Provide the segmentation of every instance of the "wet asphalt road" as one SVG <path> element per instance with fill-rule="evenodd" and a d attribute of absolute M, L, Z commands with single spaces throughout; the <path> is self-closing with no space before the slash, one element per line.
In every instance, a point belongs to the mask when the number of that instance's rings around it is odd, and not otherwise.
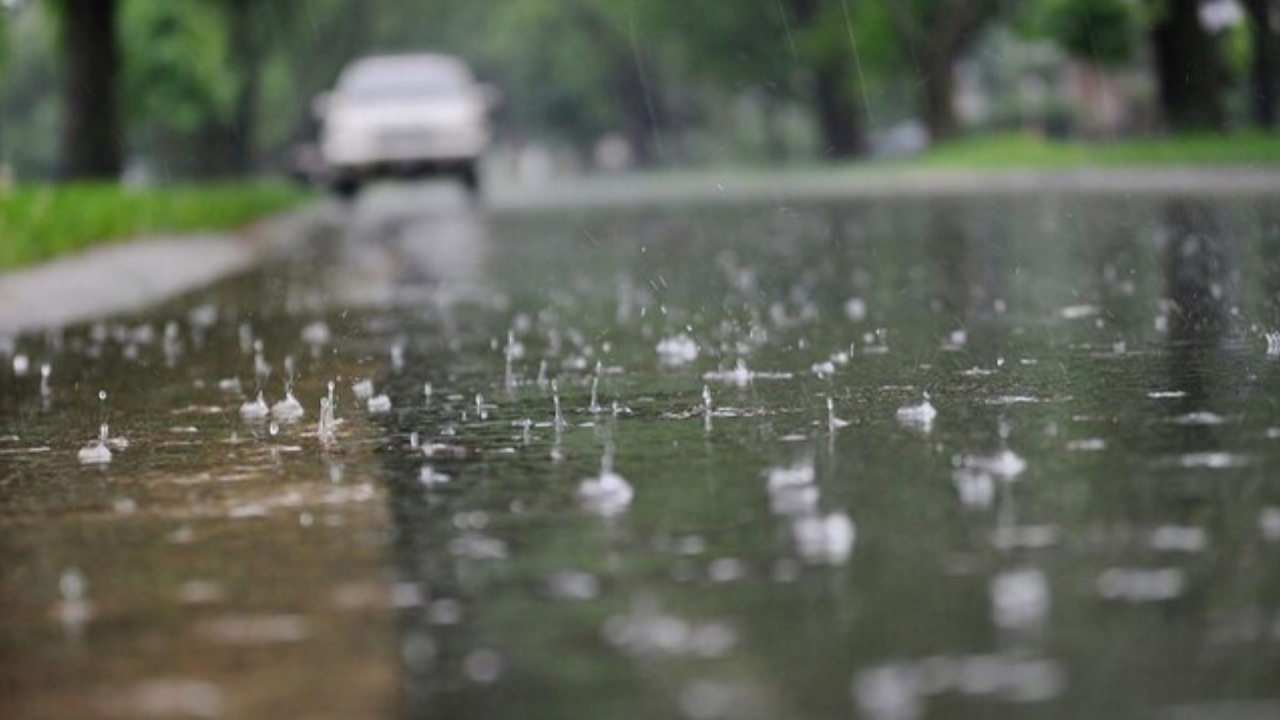
<path fill-rule="evenodd" d="M 604 184 L 583 197 L 501 198 L 485 208 L 445 185 L 380 187 L 314 229 L 299 252 L 145 312 L 8 341 L 0 382 L 0 716 L 9 717 L 685 717 L 1205 717 L 1274 715 L 1280 590 L 1279 340 L 1280 211 L 1266 192 L 1201 193 L 1184 186 L 1117 192 L 924 189 L 903 198 L 803 188 L 612 202 Z M 295 395 L 306 415 L 254 417 L 258 390 L 268 406 Z M 106 420 L 111 462 L 79 462 Z M 339 424 L 318 426 L 321 400 L 333 392 Z"/>

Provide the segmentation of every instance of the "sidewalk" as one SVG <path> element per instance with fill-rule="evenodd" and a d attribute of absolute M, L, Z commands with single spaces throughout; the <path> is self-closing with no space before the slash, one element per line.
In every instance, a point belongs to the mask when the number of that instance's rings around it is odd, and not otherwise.
<path fill-rule="evenodd" d="M 80 322 L 110 314 L 133 311 L 246 270 L 270 253 L 284 251 L 330 217 L 326 204 L 317 203 L 258 221 L 240 234 L 218 233 L 145 238 L 93 247 L 83 252 L 0 275 L 0 334 L 12 334 Z"/>

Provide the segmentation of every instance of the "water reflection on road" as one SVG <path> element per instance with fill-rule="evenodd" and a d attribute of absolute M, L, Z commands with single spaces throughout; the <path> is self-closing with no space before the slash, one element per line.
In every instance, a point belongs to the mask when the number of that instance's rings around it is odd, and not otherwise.
<path fill-rule="evenodd" d="M 760 717 L 1214 716 L 1280 712 L 1275 656 L 1280 644 L 1280 420 L 1276 361 L 1279 216 L 1269 199 L 1056 195 L 757 202 L 487 211 L 439 187 L 380 188 L 344 212 L 303 254 L 143 316 L 13 340 L 0 381 L 0 603 L 0 671 L 4 717 L 182 716 L 629 717 L 745 718 Z M 244 422 L 235 411 L 261 384 L 269 401 L 282 397 L 284 357 L 294 357 L 303 422 L 273 426 Z M 103 467 L 80 467 L 75 451 L 96 433 L 98 388 L 110 391 L 110 426 L 130 442 Z M 332 379 L 340 424 L 317 433 L 317 409 Z M 254 340 L 273 374 L 255 373 Z M 32 369 L 51 363 L 49 394 Z"/>

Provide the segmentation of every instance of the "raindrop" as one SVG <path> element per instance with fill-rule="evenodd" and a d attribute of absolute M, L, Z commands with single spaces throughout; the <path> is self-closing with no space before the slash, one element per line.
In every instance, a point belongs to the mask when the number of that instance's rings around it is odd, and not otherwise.
<path fill-rule="evenodd" d="M 1266 349 L 1266 354 L 1273 357 L 1280 356 L 1280 332 L 1270 332 L 1265 333 Z"/>
<path fill-rule="evenodd" d="M 66 634 L 73 639 L 79 637 L 85 624 L 90 620 L 93 614 L 93 603 L 87 599 L 87 580 L 79 569 L 71 567 L 62 571 L 59 580 L 59 591 L 61 598 L 56 607 L 56 613 Z"/>
<path fill-rule="evenodd" d="M 803 516 L 796 519 L 791 526 L 800 556 L 810 562 L 837 565 L 845 564 L 851 555 L 856 538 L 856 527 L 850 518 L 844 512 L 834 512 L 825 516 Z"/>
<path fill-rule="evenodd" d="M 848 319 L 854 322 L 861 322 L 867 318 L 867 306 L 864 300 L 855 297 L 850 299 L 845 302 L 844 309 L 845 314 Z"/>
<path fill-rule="evenodd" d="M 562 412 L 561 404 L 557 380 L 552 379 L 551 382 L 551 388 L 553 397 L 554 415 L 554 423 L 557 430 L 561 429 L 565 427 L 565 421 Z"/>
<path fill-rule="evenodd" d="M 686 334 L 682 333 L 676 336 L 662 339 L 656 347 L 660 363 L 666 367 L 679 367 L 695 361 L 699 355 L 700 350 L 696 341 Z"/>
<path fill-rule="evenodd" d="M 895 416 L 899 423 L 908 426 L 916 427 L 928 431 L 937 415 L 937 410 L 931 403 L 927 391 L 919 404 L 901 407 L 897 409 Z"/>
<path fill-rule="evenodd" d="M 828 413 L 828 428 L 831 432 L 848 426 L 850 422 L 839 418 L 835 415 L 833 398 L 827 397 L 826 401 Z"/>
<path fill-rule="evenodd" d="M 623 477 L 612 471 L 612 450 L 606 450 L 601 462 L 601 471 L 598 476 L 581 481 L 576 493 L 579 504 L 588 511 L 603 516 L 613 516 L 626 510 L 630 505 L 634 496 L 634 489 Z"/>
<path fill-rule="evenodd" d="M 1266 507 L 1260 511 L 1258 519 L 1258 527 L 1264 539 L 1271 542 L 1280 542 L 1280 507 Z"/>
<path fill-rule="evenodd" d="M 464 670 L 468 678 L 474 682 L 485 684 L 490 684 L 497 681 L 501 676 L 503 669 L 502 658 L 495 651 L 481 648 L 470 652 L 464 661 Z"/>
<path fill-rule="evenodd" d="M 570 601 L 586 601 L 596 598 L 600 591 L 600 584 L 597 578 L 589 573 L 572 570 L 562 570 L 550 574 L 546 579 L 547 594 L 556 599 Z"/>
<path fill-rule="evenodd" d="M 1185 573 L 1182 569 L 1174 567 L 1165 568 L 1110 568 L 1099 575 L 1095 584 L 1096 590 L 1104 599 L 1125 601 L 1134 603 L 1167 601 L 1178 598 L 1185 592 L 1187 583 Z"/>
<path fill-rule="evenodd" d="M 862 714 L 871 720 L 915 720 L 923 715 L 924 706 L 919 687 L 919 676 L 913 667 L 901 664 L 892 664 L 869 669 L 858 673 L 853 682 L 853 697 Z"/>
<path fill-rule="evenodd" d="M 393 372 L 399 373 L 403 370 L 404 364 L 404 347 L 403 342 L 395 342 L 390 349 L 390 359 Z"/>
<path fill-rule="evenodd" d="M 598 414 L 601 412 L 601 408 L 598 402 L 598 391 L 599 375 L 598 374 L 592 378 L 590 402 L 588 410 L 591 414 Z"/>
<path fill-rule="evenodd" d="M 1043 572 L 1036 568 L 1026 568 L 1002 573 L 994 577 L 989 587 L 993 620 L 997 627 L 1008 629 L 1026 629 L 1039 627 L 1047 614 L 1049 605 L 1049 588 Z"/>
<path fill-rule="evenodd" d="M 322 321 L 316 321 L 305 326 L 301 332 L 301 338 L 304 343 L 312 347 L 313 353 L 318 353 L 320 347 L 329 344 L 332 339 L 332 334 L 330 329 L 327 324 Z"/>
<path fill-rule="evenodd" d="M 294 396 L 291 390 L 286 390 L 286 397 L 282 400 L 274 404 L 271 409 L 271 414 L 274 419 L 281 422 L 295 422 L 302 419 L 304 415 L 304 410 L 301 404 Z"/>
<path fill-rule="evenodd" d="M 251 401 L 244 402 L 240 407 L 239 411 L 242 418 L 247 421 L 260 421 L 266 418 L 270 411 L 263 397 L 263 393 L 259 390 L 255 399 Z"/>
<path fill-rule="evenodd" d="M 100 390 L 98 396 L 100 403 L 100 412 L 99 435 L 78 451 L 77 458 L 81 464 L 105 464 L 111 462 L 112 454 L 109 444 L 109 429 L 106 417 L 106 402 L 107 394 L 105 390 Z"/>
<path fill-rule="evenodd" d="M 389 396 L 384 393 L 368 398 L 366 403 L 368 411 L 373 414 L 379 414 L 388 412 L 392 409 L 392 404 Z"/>

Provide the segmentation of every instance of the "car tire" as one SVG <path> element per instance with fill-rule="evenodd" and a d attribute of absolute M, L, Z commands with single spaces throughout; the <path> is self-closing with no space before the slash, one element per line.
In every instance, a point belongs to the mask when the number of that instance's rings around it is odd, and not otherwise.
<path fill-rule="evenodd" d="M 354 178 L 340 178 L 333 181 L 332 186 L 332 192 L 338 197 L 343 200 L 350 201 L 355 199 L 358 195 L 361 188 L 361 184 L 359 180 Z"/>
<path fill-rule="evenodd" d="M 469 194 L 474 197 L 481 195 L 481 181 L 477 165 L 476 163 L 472 162 L 462 166 L 458 172 L 458 178 Z"/>

